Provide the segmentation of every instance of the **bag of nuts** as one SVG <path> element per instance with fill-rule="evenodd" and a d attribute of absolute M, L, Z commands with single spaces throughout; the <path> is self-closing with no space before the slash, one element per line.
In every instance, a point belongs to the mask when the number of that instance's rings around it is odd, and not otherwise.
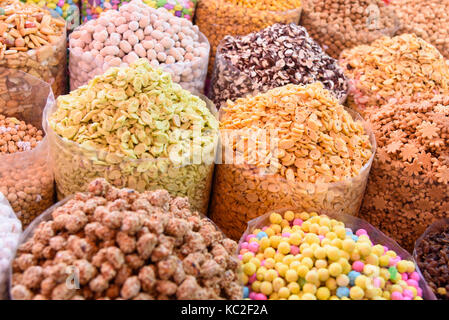
<path fill-rule="evenodd" d="M 8 201 L 0 191 L 0 264 L 0 300 L 7 299 L 8 295 L 8 287 L 9 267 L 14 256 L 22 230 L 22 226 L 20 220 L 17 218 Z"/>
<path fill-rule="evenodd" d="M 204 300 L 226 299 L 233 300 L 242 299 L 241 269 L 237 254 L 237 243 L 229 239 L 207 218 L 192 210 L 187 198 L 173 197 L 165 190 L 149 191 L 141 193 L 131 189 L 116 189 L 102 179 L 96 179 L 88 187 L 86 193 L 79 193 L 58 203 L 46 211 L 25 230 L 12 265 L 10 282 L 10 297 L 15 300 L 90 300 L 94 299 L 111 300 Z"/>
<path fill-rule="evenodd" d="M 209 67 L 209 73 L 212 73 L 217 48 L 220 42 L 225 36 L 230 35 L 234 36 L 239 35 L 243 35 L 260 30 L 277 23 L 293 23 L 298 24 L 301 15 L 302 5 L 301 0 L 266 0 L 260 1 L 238 0 L 201 0 L 198 4 L 196 14 L 196 18 L 195 22 L 208 39 L 211 45 L 211 51 Z"/>
<path fill-rule="evenodd" d="M 327 0 L 305 0 L 300 24 L 305 27 L 313 39 L 317 41 L 330 56 L 337 58 L 344 49 L 363 44 L 369 43 L 382 36 L 394 36 L 400 26 L 399 20 L 392 9 L 382 0 L 336 0 L 331 1 Z"/>
<path fill-rule="evenodd" d="M 177 196 L 188 196 L 193 207 L 205 215 L 208 206 L 218 135 L 218 124 L 215 107 L 207 98 L 200 98 L 183 89 L 178 84 L 173 83 L 169 74 L 159 69 L 153 69 L 147 59 L 139 59 L 126 68 L 110 68 L 106 73 L 91 80 L 88 85 L 79 88 L 68 95 L 59 97 L 56 105 L 51 105 L 45 111 L 46 129 L 49 139 L 59 200 L 78 191 L 83 191 L 91 180 L 97 177 L 105 178 L 114 185 L 120 187 L 129 187 L 139 191 L 154 190 L 162 188 Z"/>
<path fill-rule="evenodd" d="M 356 215 L 361 203 L 375 150 L 375 142 L 373 134 L 357 113 L 343 107 L 330 92 L 324 89 L 321 83 L 317 82 L 306 86 L 292 85 L 273 89 L 253 97 L 241 98 L 220 109 L 222 149 L 222 164 L 217 165 L 210 214 L 215 223 L 231 238 L 238 239 L 245 228 L 247 222 L 271 210 L 287 207 L 292 207 L 305 210 L 338 212 Z"/>
<path fill-rule="evenodd" d="M 0 48 L 0 67 L 20 70 L 45 81 L 52 86 L 53 92 L 56 97 L 66 92 L 67 83 L 67 76 L 66 67 L 67 63 L 66 54 L 66 22 L 61 18 L 52 17 L 51 13 L 47 10 L 33 4 L 25 4 L 17 0 L 1 0 L 0 7 L 4 12 L 0 17 L 0 33 L 1 37 Z"/>
<path fill-rule="evenodd" d="M 0 109 L 0 190 L 9 201 L 15 212 L 25 226 L 46 209 L 53 204 L 54 184 L 52 170 L 49 164 L 48 141 L 42 131 L 43 110 L 46 106 L 54 103 L 54 98 L 50 85 L 32 76 L 17 70 L 0 68 L 0 86 L 1 90 L 0 101 L 6 102 L 6 106 Z"/>
<path fill-rule="evenodd" d="M 103 74 L 109 67 L 127 66 L 139 58 L 147 58 L 153 67 L 160 67 L 171 74 L 174 82 L 179 84 L 185 89 L 195 94 L 203 94 L 207 72 L 210 45 L 206 37 L 187 19 L 176 17 L 163 8 L 155 9 L 149 7 L 139 0 L 134 0 L 127 4 L 120 6 L 120 10 L 109 10 L 101 14 L 98 19 L 91 20 L 77 28 L 69 37 L 70 58 L 69 62 L 70 80 L 70 89 L 74 90 L 85 84 L 95 76 Z"/>
<path fill-rule="evenodd" d="M 295 84 L 307 84 L 319 81 L 344 104 L 348 89 L 348 84 L 341 68 L 336 60 L 326 55 L 320 47 L 308 34 L 305 28 L 294 24 L 283 25 L 276 24 L 259 31 L 243 36 L 228 36 L 223 39 L 218 47 L 214 70 L 212 77 L 212 85 L 211 98 L 218 107 L 226 103 L 228 99 L 233 101 L 238 98 L 244 97 L 249 94 L 261 93 L 273 88 L 282 86 L 290 83 Z"/>

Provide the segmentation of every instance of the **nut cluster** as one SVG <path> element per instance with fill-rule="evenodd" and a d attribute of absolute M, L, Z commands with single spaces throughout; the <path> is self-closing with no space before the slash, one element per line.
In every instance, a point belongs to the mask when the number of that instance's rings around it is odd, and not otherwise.
<path fill-rule="evenodd" d="M 51 84 L 55 96 L 65 93 L 66 87 L 66 36 L 65 21 L 61 18 L 56 18 L 52 17 L 49 11 L 32 4 L 25 4 L 17 0 L 1 0 L 0 7 L 4 13 L 0 18 L 0 67 L 18 69 L 36 77 L 40 78 Z"/>
<path fill-rule="evenodd" d="M 209 74 L 211 74 L 214 64 L 217 47 L 222 39 L 229 35 L 245 35 L 249 33 L 258 31 L 262 29 L 277 23 L 298 23 L 301 15 L 302 5 L 301 0 L 275 0 L 253 1 L 223 0 L 208 0 L 206 1 L 199 1 L 196 13 L 196 18 L 195 22 L 208 39 L 211 46 L 211 56 L 209 64 Z"/>
<path fill-rule="evenodd" d="M 28 151 L 36 147 L 43 137 L 43 133 L 32 125 L 19 120 L 15 118 L 7 117 L 0 115 L 0 154 L 9 154 L 17 152 Z"/>
<path fill-rule="evenodd" d="M 101 76 L 96 76 L 89 84 L 58 98 L 57 109 L 48 112 L 49 135 L 58 191 L 61 198 L 83 190 L 94 177 L 103 177 L 118 187 L 128 187 L 141 191 L 147 190 L 166 189 L 173 195 L 188 196 L 194 208 L 205 214 L 207 210 L 216 146 L 218 139 L 218 122 L 209 109 L 207 103 L 173 83 L 169 74 L 159 69 L 153 69 L 147 59 L 139 59 L 126 68 L 111 68 Z"/>
<path fill-rule="evenodd" d="M 425 1 L 403 0 L 395 0 L 391 2 L 391 6 L 395 11 L 396 14 L 401 21 L 401 27 L 398 33 L 414 33 L 426 41 L 431 43 L 447 58 L 449 58 L 449 11 L 448 13 L 449 4 L 449 0 L 429 0 Z"/>
<path fill-rule="evenodd" d="M 440 95 L 429 99 L 412 99 L 408 98 L 401 101 L 392 101 L 381 108 L 374 107 L 366 109 L 367 118 L 371 122 L 378 146 L 377 152 L 369 178 L 367 189 L 361 209 L 360 216 L 392 237 L 405 248 L 411 251 L 415 241 L 433 221 L 447 216 L 449 209 L 449 98 Z"/>
<path fill-rule="evenodd" d="M 263 30 L 244 36 L 228 36 L 223 39 L 217 51 L 217 58 L 212 81 L 212 95 L 214 103 L 218 106 L 225 104 L 228 99 L 233 100 L 253 93 L 262 92 L 291 83 L 296 84 L 307 84 L 319 81 L 343 103 L 346 98 L 348 86 L 342 70 L 336 60 L 327 56 L 315 41 L 310 38 L 305 28 L 293 24 L 285 25 L 276 24 Z"/>
<path fill-rule="evenodd" d="M 444 300 L 449 300 L 449 225 L 447 219 L 443 219 L 433 224 L 416 244 L 414 255 L 422 274 L 433 291 L 438 298 Z"/>
<path fill-rule="evenodd" d="M 147 58 L 153 67 L 160 66 L 172 75 L 174 82 L 178 83 L 186 89 L 193 92 L 202 93 L 204 88 L 209 52 L 209 44 L 200 34 L 197 26 L 193 25 L 189 20 L 173 16 L 164 8 L 155 9 L 148 6 L 139 0 L 134 0 L 127 4 L 120 6 L 119 10 L 109 10 L 100 14 L 98 19 L 91 20 L 79 27 L 70 36 L 70 63 L 71 91 L 85 84 L 96 75 L 100 75 L 110 67 L 127 66 L 140 58 Z"/>
<path fill-rule="evenodd" d="M 211 221 L 192 211 L 186 198 L 173 198 L 164 190 L 140 193 L 130 189 L 115 189 L 103 179 L 98 179 L 89 184 L 89 193 L 79 193 L 72 199 L 54 210 L 49 221 L 43 221 L 38 224 L 31 238 L 19 246 L 18 253 L 14 260 L 11 295 L 13 299 L 73 299 L 134 299 L 138 300 L 161 299 L 242 299 L 242 287 L 239 280 L 240 264 L 236 256 L 237 244 L 224 236 Z M 66 285 L 66 279 L 72 274 L 66 270 L 71 270 L 79 283 L 79 289 Z"/>
<path fill-rule="evenodd" d="M 366 107 L 380 107 L 393 98 L 397 99 L 417 95 L 433 95 L 437 93 L 449 93 L 449 65 L 435 47 L 413 34 L 404 34 L 393 38 L 385 37 L 377 40 L 370 45 L 363 45 L 344 51 L 341 55 L 340 64 L 349 80 L 350 92 L 348 104 L 363 114 Z"/>
<path fill-rule="evenodd" d="M 257 96 L 238 99 L 224 107 L 221 122 L 222 141 L 225 148 L 235 154 L 235 159 L 242 159 L 241 163 L 237 162 L 231 163 L 225 159 L 224 164 L 217 167 L 211 211 L 211 217 L 228 236 L 238 238 L 245 229 L 247 221 L 257 217 L 268 211 L 286 207 L 301 208 L 305 210 L 327 210 L 354 214 L 358 211 L 363 194 L 374 148 L 373 141 L 360 121 L 356 121 L 321 83 L 317 82 L 306 86 L 290 85 L 270 90 Z M 228 132 L 238 132 L 236 139 L 231 140 L 224 135 Z"/>
<path fill-rule="evenodd" d="M 317 41 L 330 56 L 337 58 L 344 49 L 363 44 L 367 44 L 384 35 L 389 36 L 395 35 L 399 26 L 399 20 L 396 16 L 394 10 L 387 6 L 384 0 L 337 0 L 330 3 L 326 0 L 309 0 L 305 2 L 300 24 L 306 28 L 313 39 Z"/>

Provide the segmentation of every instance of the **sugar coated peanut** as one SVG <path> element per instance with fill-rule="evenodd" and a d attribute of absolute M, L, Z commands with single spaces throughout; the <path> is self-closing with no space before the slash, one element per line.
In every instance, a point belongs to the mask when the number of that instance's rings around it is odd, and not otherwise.
<path fill-rule="evenodd" d="M 29 299 L 62 300 L 122 299 L 129 300 L 186 300 L 241 299 L 243 290 L 240 280 L 241 268 L 236 254 L 237 243 L 227 238 L 210 220 L 191 210 L 187 198 L 171 197 L 166 190 L 149 191 L 141 193 L 131 189 L 116 189 L 103 179 L 97 179 L 91 182 L 86 193 L 78 193 L 71 199 L 57 205 L 44 213 L 41 219 L 19 246 L 13 265 L 11 297 L 17 300 Z M 66 278 L 76 272 L 79 288 L 66 285 Z"/>
<path fill-rule="evenodd" d="M 253 97 L 242 98 L 228 104 L 221 109 L 221 132 L 223 144 L 221 164 L 217 166 L 215 177 L 215 191 L 213 195 L 211 207 L 211 218 L 230 236 L 236 238 L 243 232 L 248 221 L 272 209 L 285 207 L 318 208 L 337 211 L 355 215 L 359 209 L 372 159 L 375 141 L 373 135 L 364 126 L 355 113 L 353 117 L 321 83 L 317 82 L 305 86 L 289 85 L 271 90 Z"/>
<path fill-rule="evenodd" d="M 415 264 L 409 260 L 403 260 L 397 255 L 394 260 L 390 258 L 391 250 L 381 245 L 376 245 L 372 243 L 365 229 L 359 229 L 354 232 L 343 223 L 327 216 L 311 212 L 287 211 L 282 214 L 274 212 L 260 222 L 256 229 L 242 238 L 239 250 L 239 257 L 247 277 L 244 278 L 244 298 L 255 300 L 269 300 L 285 299 L 312 300 L 423 300 L 423 290 L 419 287 L 420 275 L 415 269 Z M 354 251 L 323 243 L 329 233 L 340 233 L 340 229 L 345 231 L 337 237 L 341 240 L 353 243 L 357 251 L 360 246 L 369 248 L 378 259 L 386 257 L 390 260 L 387 266 L 372 265 L 369 260 L 364 258 L 340 258 L 337 262 L 326 254 L 326 252 L 339 252 L 342 257 Z M 280 251 L 278 246 L 277 250 L 284 258 L 273 266 L 268 263 L 269 259 L 260 245 L 265 240 L 271 243 L 269 248 L 276 249 L 271 245 L 279 239 L 290 247 Z M 269 228 L 273 230 L 285 224 L 291 228 L 297 227 L 294 232 L 278 232 L 270 236 L 263 232 Z M 296 224 L 285 216 L 292 213 L 296 216 L 302 216 L 300 224 Z M 316 230 L 325 225 L 329 229 L 320 234 L 310 230 Z M 290 244 L 293 237 L 300 237 L 300 243 L 296 245 Z M 326 261 L 328 265 L 320 268 L 315 265 L 321 260 Z M 307 256 L 306 247 L 312 252 L 312 257 Z M 258 285 L 259 277 L 264 280 Z M 276 275 L 271 277 L 271 271 Z"/>
<path fill-rule="evenodd" d="M 163 188 L 175 195 L 188 196 L 194 208 L 205 214 L 207 209 L 218 136 L 218 122 L 212 113 L 214 108 L 210 101 L 206 102 L 172 82 L 170 74 L 152 67 L 147 59 L 138 59 L 128 67 L 114 67 L 69 94 L 58 98 L 57 103 L 48 113 L 48 126 L 59 198 L 67 196 L 85 188 L 93 177 L 104 177 L 118 187 L 129 187 L 141 191 Z"/>
<path fill-rule="evenodd" d="M 52 17 L 49 11 L 33 4 L 25 4 L 17 0 L 1 0 L 0 6 L 4 13 L 0 17 L 0 67 L 7 68 L 18 69 L 43 80 L 51 84 L 55 97 L 66 92 L 66 22 L 61 18 Z"/>
<path fill-rule="evenodd" d="M 73 90 L 86 83 L 96 75 L 100 75 L 110 67 L 127 66 L 139 58 L 147 58 L 153 67 L 159 66 L 172 75 L 173 81 L 180 84 L 183 88 L 195 93 L 203 93 L 210 46 L 206 38 L 199 32 L 198 27 L 193 25 L 191 21 L 174 16 L 164 8 L 155 9 L 148 6 L 139 0 L 133 0 L 127 4 L 120 6 L 120 10 L 109 10 L 100 14 L 98 19 L 91 20 L 77 28 L 71 35 L 69 40 L 70 54 L 69 68 L 70 72 L 70 88 Z"/>

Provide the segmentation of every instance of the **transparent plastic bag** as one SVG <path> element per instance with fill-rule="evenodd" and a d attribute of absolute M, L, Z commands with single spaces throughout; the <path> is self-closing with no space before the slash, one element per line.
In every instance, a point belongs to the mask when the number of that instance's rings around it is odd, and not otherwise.
<path fill-rule="evenodd" d="M 212 195 L 210 215 L 214 221 L 229 238 L 238 239 L 245 228 L 247 222 L 269 211 L 289 207 L 306 211 L 334 212 L 357 215 L 361 204 L 376 148 L 375 138 L 368 123 L 364 121 L 354 110 L 346 109 L 355 120 L 362 121 L 372 145 L 372 156 L 361 170 L 358 176 L 340 182 L 311 184 L 290 182 L 278 174 L 258 174 L 258 168 L 247 164 L 240 165 L 228 164 L 217 165 L 214 181 L 214 189 Z"/>
<path fill-rule="evenodd" d="M 271 79 L 266 80 L 266 82 L 255 82 L 249 74 L 241 71 L 228 60 L 223 57 L 222 49 L 223 43 L 220 43 L 217 50 L 214 67 L 211 80 L 211 88 L 209 96 L 219 109 L 226 104 L 227 100 L 235 101 L 238 98 L 243 98 L 249 95 L 256 95 L 277 87 L 281 86 Z M 328 91 L 332 92 L 338 99 L 342 105 L 346 100 L 348 93 L 337 89 Z M 298 81 L 291 82 L 289 83 L 298 84 L 308 84 Z M 337 66 L 339 61 L 334 61 Z"/>
<path fill-rule="evenodd" d="M 8 201 L 0 191 L 0 300 L 7 299 L 8 293 L 8 283 L 9 267 L 11 262 L 14 257 L 14 254 L 17 247 L 22 230 L 21 222 L 17 218 Z"/>
<path fill-rule="evenodd" d="M 318 210 L 318 213 L 327 215 L 331 218 L 335 219 L 344 223 L 346 228 L 349 228 L 355 231 L 359 229 L 365 229 L 373 244 L 380 244 L 387 247 L 395 252 L 403 259 L 409 260 L 415 262 L 416 270 L 419 273 L 420 277 L 419 285 L 423 292 L 423 300 L 437 300 L 431 289 L 427 284 L 419 269 L 419 268 L 412 256 L 407 251 L 400 247 L 400 245 L 367 222 L 354 216 L 330 211 L 323 212 Z M 247 227 L 240 239 L 239 244 L 239 248 L 249 234 L 251 234 L 254 229 L 258 229 L 270 224 L 269 217 L 272 212 L 283 213 L 288 210 L 298 211 L 297 210 L 284 208 L 276 210 L 272 210 L 248 222 Z M 309 209 L 305 211 L 311 212 Z"/>
<path fill-rule="evenodd" d="M 0 190 L 9 201 L 15 212 L 25 226 L 29 224 L 33 219 L 47 208 L 53 204 L 54 188 L 53 174 L 49 163 L 48 140 L 45 136 L 34 149 L 27 151 L 0 155 Z M 43 111 L 46 106 L 54 103 L 54 97 L 50 85 L 30 75 L 17 70 L 0 68 L 0 76 L 3 81 L 4 89 L 0 95 L 1 99 L 6 102 L 6 106 L 0 107 L 0 114 L 9 117 L 14 117 L 34 126 L 39 130 L 42 129 L 42 121 Z"/>
<path fill-rule="evenodd" d="M 439 233 L 448 228 L 449 222 L 449 217 L 444 219 L 438 220 L 431 224 L 421 236 L 416 240 L 413 252 L 413 256 L 418 265 L 423 269 L 422 273 L 423 272 L 427 279 L 432 278 L 434 276 L 425 271 L 422 265 L 423 263 L 421 254 L 422 250 L 423 241 L 429 234 L 434 233 Z M 439 289 L 433 284 L 428 285 L 433 289 L 434 294 L 437 294 L 436 290 Z M 449 281 L 449 279 L 444 279 L 445 281 Z M 438 269 L 435 265 L 435 269 L 438 270 Z"/>
<path fill-rule="evenodd" d="M 196 24 L 209 40 L 211 47 L 211 56 L 209 66 L 209 73 L 211 74 L 214 65 L 216 50 L 221 40 L 227 35 L 242 35 L 263 29 L 276 23 L 285 23 L 283 24 L 293 23 L 298 24 L 301 14 L 302 8 L 298 8 L 285 11 L 265 11 L 237 6 L 225 0 L 208 0 L 199 2 L 196 12 Z"/>
<path fill-rule="evenodd" d="M 400 22 L 394 11 L 382 0 L 358 0 L 345 7 L 331 6 L 327 0 L 311 0 L 305 2 L 300 24 L 307 29 L 311 37 L 321 44 L 326 53 L 337 59 L 344 49 L 363 44 L 368 44 L 380 37 L 385 36 L 394 36 L 400 27 Z"/>
<path fill-rule="evenodd" d="M 165 189 L 175 196 L 187 196 L 193 208 L 206 215 L 208 206 L 214 167 L 216 147 L 212 150 L 203 150 L 200 161 L 185 165 L 174 164 L 169 158 L 149 159 L 141 159 L 137 160 L 128 158 L 118 163 L 108 162 L 110 154 L 95 150 L 89 150 L 72 141 L 63 140 L 60 136 L 56 134 L 48 124 L 49 117 L 57 108 L 56 104 L 51 104 L 45 111 L 45 130 L 49 138 L 51 159 L 55 177 L 57 194 L 60 199 L 80 191 L 84 191 L 89 183 L 95 178 L 104 178 L 118 188 L 129 187 L 140 192 L 147 190 Z M 205 97 L 201 96 L 214 116 L 218 113 L 211 101 Z"/>
<path fill-rule="evenodd" d="M 6 55 L 0 61 L 0 68 L 13 69 L 17 69 L 37 78 L 41 79 L 50 84 L 52 88 L 55 97 L 66 93 L 67 87 L 67 48 L 66 31 L 65 28 L 63 33 L 53 45 L 49 44 L 35 49 L 31 49 L 25 52 L 19 51 L 15 53 Z"/>
<path fill-rule="evenodd" d="M 180 62 L 172 64 L 160 64 L 159 67 L 172 75 L 173 82 L 180 84 L 185 89 L 194 94 L 203 94 L 206 80 L 210 46 L 207 38 L 199 31 L 199 43 L 207 48 L 207 55 L 196 57 L 192 62 Z M 97 63 L 96 58 L 89 62 L 83 59 L 83 52 L 69 45 L 69 62 L 70 84 L 70 90 L 72 91 L 85 84 L 95 76 L 103 74 L 110 66 L 107 62 Z M 69 44 L 71 38 L 70 35 Z"/>

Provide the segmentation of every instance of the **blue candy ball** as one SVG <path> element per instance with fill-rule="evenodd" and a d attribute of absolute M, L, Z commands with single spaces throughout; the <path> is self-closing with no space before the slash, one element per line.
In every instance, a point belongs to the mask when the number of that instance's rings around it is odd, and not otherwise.
<path fill-rule="evenodd" d="M 243 286 L 243 298 L 248 298 L 249 296 L 249 288 L 245 286 L 244 288 Z"/>
<path fill-rule="evenodd" d="M 263 231 L 262 231 L 258 233 L 256 237 L 258 240 L 259 240 L 265 237 L 268 237 L 267 233 L 266 233 Z"/>
<path fill-rule="evenodd" d="M 358 236 L 354 235 L 352 235 L 352 239 L 356 242 L 358 241 Z"/>
<path fill-rule="evenodd" d="M 338 289 L 337 287 L 336 295 L 340 298 L 345 297 L 349 297 L 350 293 L 350 291 L 348 287 L 339 287 Z"/>
<path fill-rule="evenodd" d="M 350 285 L 353 286 L 355 282 L 355 280 L 358 276 L 362 275 L 358 272 L 353 270 L 349 272 L 348 275 L 350 281 Z"/>

